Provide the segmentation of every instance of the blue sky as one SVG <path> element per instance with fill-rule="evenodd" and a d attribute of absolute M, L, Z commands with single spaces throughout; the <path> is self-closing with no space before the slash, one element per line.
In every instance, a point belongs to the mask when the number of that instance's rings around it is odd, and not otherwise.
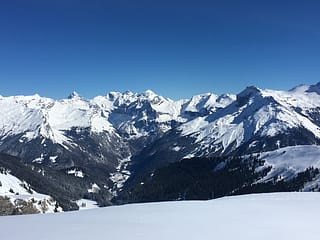
<path fill-rule="evenodd" d="M 261 88 L 288 89 L 301 83 L 312 84 L 320 81 L 320 1 L 233 1 L 229 0 L 213 1 L 186 1 L 92 0 L 19 0 L 1 2 L 0 15 L 0 94 L 4 96 L 22 94 L 26 95 L 35 93 L 54 98 L 62 98 L 75 90 L 87 98 L 105 94 L 110 91 L 121 91 L 130 90 L 139 93 L 149 88 L 162 95 L 176 99 L 189 97 L 195 94 L 210 92 L 218 94 L 225 93 L 237 93 L 250 84 Z"/>

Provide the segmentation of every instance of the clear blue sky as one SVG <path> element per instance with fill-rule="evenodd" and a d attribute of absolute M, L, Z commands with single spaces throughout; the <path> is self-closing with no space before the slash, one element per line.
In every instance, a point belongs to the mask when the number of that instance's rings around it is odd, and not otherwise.
<path fill-rule="evenodd" d="M 320 81 L 320 1 L 277 1 L 271 0 L 233 1 L 225 0 L 217 1 L 147 0 L 143 1 L 135 0 L 12 0 L 0 2 L 0 95 L 37 94 L 55 98 L 63 98 L 74 90 L 89 98 L 96 95 L 102 95 L 110 91 L 121 91 L 130 90 L 139 93 L 149 88 L 162 95 L 176 99 L 206 92 L 221 93 L 237 93 L 246 86 L 255 85 L 261 88 L 288 89 L 301 83 L 311 84 Z"/>

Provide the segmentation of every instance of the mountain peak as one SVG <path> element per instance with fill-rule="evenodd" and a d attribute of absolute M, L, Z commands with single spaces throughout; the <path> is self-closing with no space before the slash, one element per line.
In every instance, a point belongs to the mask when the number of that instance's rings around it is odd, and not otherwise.
<path fill-rule="evenodd" d="M 143 93 L 143 94 L 148 97 L 152 97 L 157 95 L 151 90 L 149 89 L 147 90 Z"/>
<path fill-rule="evenodd" d="M 261 90 L 258 88 L 254 86 L 250 86 L 238 94 L 237 95 L 236 99 L 239 104 L 239 106 L 242 106 L 246 104 L 249 100 L 251 98 L 261 93 Z"/>
<path fill-rule="evenodd" d="M 316 83 L 315 85 L 311 85 L 307 91 L 308 92 L 314 92 L 320 95 L 320 82 Z"/>
<path fill-rule="evenodd" d="M 131 91 L 129 90 L 125 90 L 127 91 L 123 92 L 123 95 L 129 95 L 130 96 L 135 94 Z"/>
<path fill-rule="evenodd" d="M 68 97 L 68 99 L 79 99 L 82 97 L 75 91 L 73 91 Z"/>
<path fill-rule="evenodd" d="M 120 98 L 118 97 L 122 95 L 121 94 L 120 92 L 111 91 L 113 92 L 109 92 L 107 95 L 107 98 L 111 101 L 115 101 L 115 99 Z"/>
<path fill-rule="evenodd" d="M 252 95 L 250 94 L 255 94 L 260 92 L 260 89 L 255 86 L 249 86 L 247 87 L 241 92 L 238 94 L 248 94 Z"/>

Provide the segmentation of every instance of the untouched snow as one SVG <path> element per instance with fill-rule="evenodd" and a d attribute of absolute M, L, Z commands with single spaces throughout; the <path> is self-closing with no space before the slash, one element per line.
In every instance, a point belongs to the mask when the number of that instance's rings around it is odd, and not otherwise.
<path fill-rule="evenodd" d="M 320 228 L 318 228 L 320 193 L 275 193 L 272 194 L 248 195 L 224 198 L 208 201 L 169 202 L 120 206 L 84 211 L 53 214 L 21 216 L 0 217 L 1 238 L 8 240 L 22 239 L 27 240 L 39 239 L 54 240 L 60 240 L 75 239 L 79 240 L 98 239 L 109 239 L 118 240 L 122 239 L 141 240 L 161 240 L 165 239 L 174 240 L 178 239 L 189 240 L 199 239 L 252 240 L 288 239 L 292 240 L 305 239 L 318 240 L 320 235 Z"/>
<path fill-rule="evenodd" d="M 8 172 L 4 172 L 4 170 L 2 174 L 0 171 L 0 196 L 9 195 L 21 194 L 23 195 L 30 194 L 27 190 L 28 184 L 19 180 L 19 179 L 12 175 Z"/>

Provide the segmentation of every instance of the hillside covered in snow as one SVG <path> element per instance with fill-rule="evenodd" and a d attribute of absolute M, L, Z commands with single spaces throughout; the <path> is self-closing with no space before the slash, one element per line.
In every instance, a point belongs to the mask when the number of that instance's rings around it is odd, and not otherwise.
<path fill-rule="evenodd" d="M 318 224 L 320 193 L 277 193 L 273 194 L 247 195 L 232 197 L 227 197 L 209 201 L 198 201 L 168 202 L 145 204 L 137 204 L 122 206 L 117 206 L 78 212 L 38 215 L 0 217 L 1 238 L 8 240 L 24 239 L 25 240 L 40 239 L 53 240 L 58 239 L 62 240 L 75 239 L 80 240 L 109 238 L 116 240 L 125 239 L 140 240 L 155 239 L 182 239 L 187 240 L 200 239 L 251 240 L 288 239 L 292 240 L 305 239 L 315 240 L 319 239 L 320 231 Z"/>

